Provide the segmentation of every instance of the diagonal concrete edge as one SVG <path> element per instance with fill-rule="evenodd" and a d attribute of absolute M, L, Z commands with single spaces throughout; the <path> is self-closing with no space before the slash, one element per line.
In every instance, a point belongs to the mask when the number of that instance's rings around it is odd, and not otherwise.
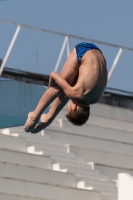
<path fill-rule="evenodd" d="M 23 126 L 27 118 L 28 113 L 33 110 L 34 110 L 38 102 L 43 94 L 46 90 L 46 87 L 44 86 L 29 84 L 21 82 L 9 80 L 0 80 L 0 128 L 4 128 L 18 126 Z M 46 109 L 45 112 L 48 112 L 48 109 Z"/>

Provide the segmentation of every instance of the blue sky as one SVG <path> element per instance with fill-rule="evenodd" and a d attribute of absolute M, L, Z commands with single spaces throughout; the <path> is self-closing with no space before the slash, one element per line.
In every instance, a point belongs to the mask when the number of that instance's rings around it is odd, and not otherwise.
<path fill-rule="evenodd" d="M 88 38 L 125 46 L 133 48 L 133 11 L 132 13 L 133 4 L 133 0 L 110 0 L 112 1 L 104 0 L 66 0 L 68 1 L 62 0 L 0 0 L 0 19 L 2 19 L 20 23 L 69 34 L 72 34 Z M 6 66 L 13 68 L 35 72 L 42 74 L 48 74 L 54 69 L 64 38 L 63 37 L 40 32 L 28 30 L 23 28 L 20 33 L 10 56 L 7 62 Z M 133 92 L 133 52 L 124 50 L 122 55 L 114 72 L 107 86 L 125 90 Z M 15 26 L 7 25 L 0 23 L 0 57 L 3 58 L 9 45 L 16 28 Z M 112 64 L 119 49 L 96 44 L 101 48 L 101 49 L 106 57 L 108 72 Z M 77 43 L 82 41 L 71 39 L 71 50 Z M 65 52 L 60 65 L 59 72 L 66 58 L 66 52 Z"/>

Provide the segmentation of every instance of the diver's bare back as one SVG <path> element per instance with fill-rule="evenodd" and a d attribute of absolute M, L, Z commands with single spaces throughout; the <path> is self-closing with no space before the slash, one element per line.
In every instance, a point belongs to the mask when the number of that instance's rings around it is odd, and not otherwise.
<path fill-rule="evenodd" d="M 100 98 L 106 86 L 107 82 L 107 76 L 106 61 L 103 55 L 100 51 L 95 49 L 90 49 L 92 50 L 87 51 L 83 57 L 82 58 L 81 66 L 79 68 L 79 73 L 78 84 L 81 84 L 82 86 L 83 91 L 84 95 L 83 99 L 80 101 L 83 101 L 90 104 L 96 103 Z"/>

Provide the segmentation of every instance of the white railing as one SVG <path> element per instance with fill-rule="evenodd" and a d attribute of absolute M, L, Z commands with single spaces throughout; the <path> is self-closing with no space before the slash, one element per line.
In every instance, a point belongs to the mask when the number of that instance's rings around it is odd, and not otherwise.
<path fill-rule="evenodd" d="M 10 44 L 3 60 L 2 64 L 0 68 L 0 76 L 2 76 L 3 71 L 10 54 L 20 31 L 23 28 L 30 29 L 35 31 L 39 31 L 51 34 L 53 34 L 65 37 L 64 41 L 62 46 L 56 63 L 55 66 L 54 70 L 57 71 L 60 64 L 61 60 L 62 59 L 65 48 L 67 47 L 67 57 L 69 56 L 70 52 L 70 38 L 78 39 L 84 41 L 88 41 L 94 43 L 105 45 L 111 47 L 113 47 L 119 49 L 117 54 L 112 65 L 108 74 L 108 80 L 109 80 L 113 73 L 114 69 L 115 69 L 118 62 L 122 53 L 124 50 L 133 51 L 133 48 L 131 48 L 114 44 L 109 43 L 101 41 L 91 39 L 78 36 L 69 34 L 66 34 L 54 31 L 48 30 L 41 28 L 30 26 L 24 24 L 20 24 L 15 22 L 5 21 L 7 20 L 1 20 L 0 18 L 0 23 L 8 24 L 10 25 L 17 26 L 16 30 Z"/>

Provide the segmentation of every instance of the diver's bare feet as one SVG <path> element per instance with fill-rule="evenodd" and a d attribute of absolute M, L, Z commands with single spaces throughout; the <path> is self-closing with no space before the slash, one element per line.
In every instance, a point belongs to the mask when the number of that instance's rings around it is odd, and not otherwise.
<path fill-rule="evenodd" d="M 33 130 L 32 129 L 31 133 L 37 133 L 44 129 L 50 124 L 48 116 L 48 114 L 42 114 L 40 118 L 40 122 L 41 120 L 40 124 L 37 124 Z"/>
<path fill-rule="evenodd" d="M 46 123 L 48 120 L 48 115 L 46 114 L 42 114 L 40 120 L 42 123 Z"/>
<path fill-rule="evenodd" d="M 34 128 L 38 120 L 35 118 L 35 116 L 34 112 L 31 112 L 28 114 L 28 118 L 24 126 L 25 132 L 31 132 Z"/>

